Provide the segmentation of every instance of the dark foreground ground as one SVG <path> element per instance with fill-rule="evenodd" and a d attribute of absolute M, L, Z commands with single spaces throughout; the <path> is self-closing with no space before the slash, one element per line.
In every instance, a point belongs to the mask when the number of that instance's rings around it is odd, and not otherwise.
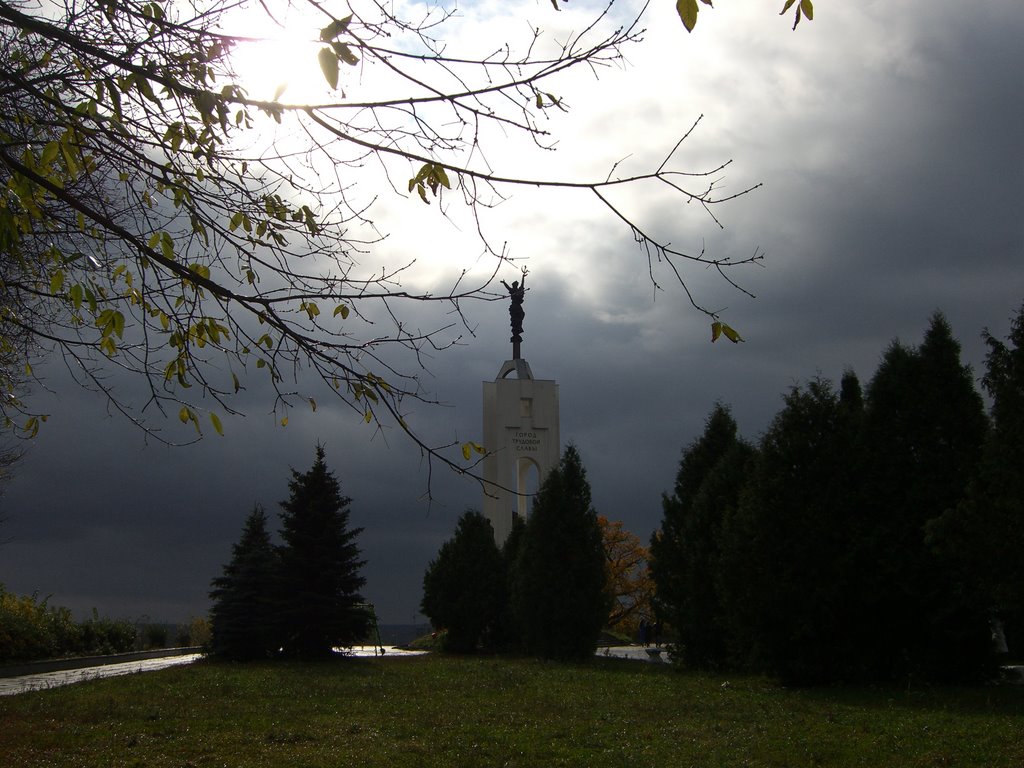
<path fill-rule="evenodd" d="M 763 678 L 728 678 L 681 673 L 667 666 L 610 658 L 574 665 L 494 658 L 466 659 L 429 655 L 411 658 L 383 657 L 314 664 L 225 665 L 206 662 L 0 699 L 0 752 L 4 765 L 29 766 L 453 766 L 794 766 L 1024 766 L 1024 689 L 1016 685 L 966 688 L 786 690 Z"/>

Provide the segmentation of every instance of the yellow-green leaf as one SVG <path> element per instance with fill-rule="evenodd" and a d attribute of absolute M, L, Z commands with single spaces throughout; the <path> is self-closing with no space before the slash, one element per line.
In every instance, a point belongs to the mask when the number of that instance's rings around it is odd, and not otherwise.
<path fill-rule="evenodd" d="M 323 47 L 318 54 L 318 60 L 322 73 L 332 89 L 336 89 L 338 84 L 339 69 L 338 64 L 338 57 L 332 48 L 328 47 Z"/>
<path fill-rule="evenodd" d="M 223 436 L 224 434 L 221 421 L 216 413 L 210 412 L 210 418 L 211 422 L 215 430 L 219 435 Z"/>
<path fill-rule="evenodd" d="M 189 421 L 190 415 L 189 409 L 187 407 L 183 406 L 180 410 L 178 415 L 179 419 L 182 423 L 186 423 Z"/>
<path fill-rule="evenodd" d="M 44 167 L 49 166 L 56 160 L 60 152 L 60 144 L 56 141 L 50 141 L 44 147 L 41 158 L 41 163 Z"/>
<path fill-rule="evenodd" d="M 348 306 L 343 304 L 339 304 L 335 309 L 332 316 L 337 316 L 340 314 L 343 320 L 348 318 L 350 311 Z"/>
<path fill-rule="evenodd" d="M 473 451 L 481 455 L 486 453 L 485 449 L 479 444 L 473 441 L 468 441 L 462 445 L 462 452 L 465 459 L 469 460 Z"/>
<path fill-rule="evenodd" d="M 728 339 L 734 343 L 737 343 L 743 341 L 738 332 L 726 324 L 722 324 L 722 332 Z"/>
<path fill-rule="evenodd" d="M 160 246 L 163 257 L 169 261 L 173 261 L 175 258 L 173 240 L 168 232 L 161 233 Z"/>
<path fill-rule="evenodd" d="M 697 22 L 697 17 L 699 9 L 697 0 L 677 0 L 676 4 L 676 8 L 685 28 L 688 32 L 692 32 Z"/>
<path fill-rule="evenodd" d="M 716 321 L 712 323 L 712 337 L 711 339 L 712 343 L 716 342 L 722 333 L 723 325 L 720 321 Z"/>
<path fill-rule="evenodd" d="M 335 19 L 327 26 L 320 31 L 320 40 L 323 42 L 330 42 L 346 31 L 349 24 L 352 18 L 352 14 L 342 19 Z"/>
<path fill-rule="evenodd" d="M 355 55 L 347 44 L 343 43 L 333 43 L 332 47 L 337 56 L 338 59 L 351 66 L 358 64 L 359 58 Z"/>

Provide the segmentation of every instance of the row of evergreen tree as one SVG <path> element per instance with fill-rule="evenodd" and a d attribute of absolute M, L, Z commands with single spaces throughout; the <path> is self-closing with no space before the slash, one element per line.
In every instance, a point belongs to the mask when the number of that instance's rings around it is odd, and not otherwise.
<path fill-rule="evenodd" d="M 234 660 L 250 660 L 281 656 L 312 658 L 328 656 L 335 647 L 351 646 L 367 638 L 374 617 L 359 592 L 366 580 L 359 573 L 364 564 L 356 540 L 362 529 L 349 527 L 351 499 L 341 495 L 339 483 L 326 466 L 323 447 L 318 447 L 313 468 L 302 474 L 293 469 L 289 499 L 281 503 L 281 546 L 272 545 L 264 510 L 258 505 L 246 520 L 240 541 L 234 546 L 232 558 L 212 584 L 211 639 L 212 652 L 218 657 Z"/>
<path fill-rule="evenodd" d="M 606 588 L 605 556 L 601 530 L 592 502 L 590 487 L 578 450 L 570 444 L 541 485 L 526 523 L 517 517 L 504 547 L 498 549 L 490 522 L 479 511 L 469 510 L 460 517 L 453 538 L 445 542 L 425 572 L 421 608 L 434 627 L 444 629 L 443 647 L 451 652 L 512 651 L 550 659 L 584 659 L 593 655 L 601 631 L 607 621 L 611 605 Z"/>
<path fill-rule="evenodd" d="M 677 632 L 677 656 L 693 668 L 762 670 L 793 683 L 857 682 L 901 679 L 964 680 L 991 675 L 998 657 L 992 629 L 1005 626 L 1011 649 L 1024 639 L 1024 307 L 1012 322 L 1009 345 L 984 332 L 989 351 L 982 383 L 992 402 L 990 416 L 946 320 L 937 313 L 918 348 L 892 343 L 864 391 L 852 371 L 843 376 L 838 390 L 823 378 L 792 389 L 756 447 L 741 438 L 727 406 L 716 405 L 702 435 L 684 451 L 672 494 L 663 496 L 663 520 L 650 549 L 658 613 Z"/>

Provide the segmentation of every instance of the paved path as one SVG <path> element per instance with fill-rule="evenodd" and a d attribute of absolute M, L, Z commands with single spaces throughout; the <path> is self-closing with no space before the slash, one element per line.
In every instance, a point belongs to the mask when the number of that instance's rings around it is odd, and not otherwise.
<path fill-rule="evenodd" d="M 191 663 L 200 658 L 201 654 L 187 655 L 156 658 L 81 668 L 33 674 L 8 678 L 0 678 L 0 696 L 11 695 L 103 678 L 156 670 L 178 665 Z"/>
<path fill-rule="evenodd" d="M 12 695 L 104 678 L 157 670 L 179 665 L 190 664 L 201 658 L 203 654 L 189 654 L 179 656 L 163 657 L 75 669 L 32 674 L 0 679 L 0 696 Z M 667 661 L 664 650 L 659 654 L 648 653 L 658 649 L 635 646 L 612 646 L 597 649 L 597 655 L 660 663 Z M 348 650 L 352 656 L 394 658 L 421 655 L 424 651 L 410 651 L 388 646 L 382 648 L 375 646 L 358 646 Z"/>
<path fill-rule="evenodd" d="M 179 665 L 192 663 L 201 658 L 203 654 L 188 654 L 87 667 L 83 668 L 40 673 L 0 679 L 0 696 L 12 695 L 104 678 L 158 670 Z M 420 655 L 423 651 L 407 651 L 390 646 L 382 648 L 375 646 L 358 646 L 347 650 L 351 655 L 359 657 L 383 656 L 387 658 Z"/>

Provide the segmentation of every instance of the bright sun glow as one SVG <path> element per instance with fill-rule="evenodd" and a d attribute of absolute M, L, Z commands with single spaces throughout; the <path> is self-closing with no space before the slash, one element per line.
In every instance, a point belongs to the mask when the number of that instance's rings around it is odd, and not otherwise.
<path fill-rule="evenodd" d="M 290 23 L 285 30 L 265 18 L 258 18 L 255 23 L 234 31 L 246 40 L 239 43 L 231 53 L 232 63 L 240 82 L 251 98 L 262 100 L 277 100 L 294 104 L 321 101 L 327 97 L 328 87 L 318 64 L 317 55 L 322 44 L 316 40 L 318 32 L 311 23 Z"/>

